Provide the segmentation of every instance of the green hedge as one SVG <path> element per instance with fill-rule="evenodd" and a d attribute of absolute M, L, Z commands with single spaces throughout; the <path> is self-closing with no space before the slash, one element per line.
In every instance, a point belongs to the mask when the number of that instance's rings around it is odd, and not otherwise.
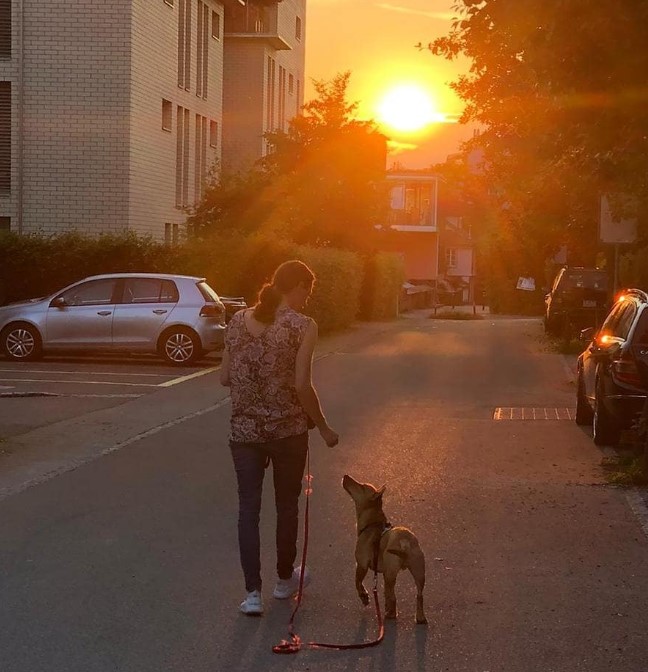
<path fill-rule="evenodd" d="M 648 292 L 648 247 L 644 247 L 625 254 L 621 259 L 619 275 L 619 281 L 622 286 L 642 289 Z"/>
<path fill-rule="evenodd" d="M 380 254 L 366 263 L 355 253 L 333 249 L 298 246 L 288 241 L 262 235 L 248 237 L 234 236 L 213 236 L 205 240 L 191 240 L 180 246 L 171 247 L 133 234 L 101 236 L 95 239 L 72 233 L 50 237 L 4 233 L 0 237 L 0 305 L 18 300 L 48 295 L 69 284 L 90 275 L 115 272 L 161 272 L 204 276 L 217 292 L 223 295 L 242 295 L 250 305 L 255 302 L 259 289 L 281 262 L 294 258 L 301 259 L 312 268 L 318 279 L 308 311 L 318 322 L 321 333 L 345 328 L 358 318 L 383 319 L 395 316 L 393 311 L 402 279 L 400 261 L 394 255 Z M 372 280 L 365 279 L 365 273 L 372 273 Z"/>

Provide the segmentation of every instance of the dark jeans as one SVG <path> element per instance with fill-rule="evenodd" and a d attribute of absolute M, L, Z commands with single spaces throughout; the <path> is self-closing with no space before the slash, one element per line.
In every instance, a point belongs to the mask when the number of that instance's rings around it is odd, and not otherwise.
<path fill-rule="evenodd" d="M 240 443 L 229 441 L 238 481 L 239 509 L 238 528 L 240 555 L 247 591 L 260 590 L 262 586 L 260 567 L 260 543 L 259 526 L 264 474 L 267 462 L 272 461 L 277 519 L 276 525 L 277 573 L 280 579 L 287 579 L 291 577 L 296 556 L 296 547 L 298 528 L 298 503 L 308 447 L 308 433 L 264 443 Z"/>

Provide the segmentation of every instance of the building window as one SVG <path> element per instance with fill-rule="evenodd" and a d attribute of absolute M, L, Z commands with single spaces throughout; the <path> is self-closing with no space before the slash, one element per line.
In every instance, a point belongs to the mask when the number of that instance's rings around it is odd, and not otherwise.
<path fill-rule="evenodd" d="M 286 74 L 286 69 L 279 65 L 278 97 L 278 129 L 284 130 L 286 113 L 285 103 L 286 105 L 286 83 L 287 79 Z"/>
<path fill-rule="evenodd" d="M 10 58 L 12 52 L 11 48 L 12 26 L 11 13 L 12 15 L 12 4 L 11 0 L 0 0 L 0 58 Z"/>
<path fill-rule="evenodd" d="M 170 100 L 162 99 L 162 129 L 166 131 L 172 131 L 172 126 L 173 106 Z"/>
<path fill-rule="evenodd" d="M 195 133 L 195 160 L 194 183 L 194 200 L 197 204 L 202 198 L 207 174 L 207 118 L 197 114 L 195 117 L 196 124 Z"/>
<path fill-rule="evenodd" d="M 209 9 L 206 3 L 201 0 L 198 0 L 197 41 L 197 78 L 196 93 L 198 96 L 206 99 L 207 95 L 208 71 L 208 52 L 209 42 L 208 38 L 209 32 Z"/>
<path fill-rule="evenodd" d="M 288 93 L 292 95 L 293 93 L 294 95 L 294 76 L 291 74 L 289 74 L 288 83 Z"/>
<path fill-rule="evenodd" d="M 7 216 L 1 216 L 0 219 L 0 232 L 5 231 L 10 231 L 11 229 L 11 218 Z"/>
<path fill-rule="evenodd" d="M 266 98 L 266 130 L 269 131 L 275 130 L 275 111 L 276 79 L 276 62 L 272 57 L 268 56 L 267 65 Z"/>
<path fill-rule="evenodd" d="M 182 208 L 188 205 L 189 179 L 189 150 L 190 128 L 190 113 L 188 109 L 177 106 L 176 131 L 176 207 Z"/>
<path fill-rule="evenodd" d="M 11 190 L 11 128 L 12 124 L 11 105 L 12 92 L 11 91 L 11 82 L 4 81 L 0 83 L 0 195 L 8 195 Z"/>
<path fill-rule="evenodd" d="M 457 248 L 446 248 L 446 254 L 445 252 L 446 260 L 446 265 L 447 269 L 455 269 L 457 266 Z"/>
<path fill-rule="evenodd" d="M 296 18 L 295 27 L 295 36 L 297 40 L 301 41 L 302 37 L 302 20 L 301 18 L 297 16 Z"/>
<path fill-rule="evenodd" d="M 211 34 L 212 38 L 220 40 L 220 15 L 217 11 L 212 11 Z"/>
<path fill-rule="evenodd" d="M 191 0 L 179 0 L 178 35 L 178 86 L 188 91 L 190 87 L 191 46 Z"/>
<path fill-rule="evenodd" d="M 210 121 L 210 126 L 209 141 L 210 147 L 214 148 L 218 148 L 218 122 L 213 120 Z"/>
<path fill-rule="evenodd" d="M 165 243 L 170 246 L 173 245 L 177 245 L 179 241 L 179 225 L 176 223 L 165 223 Z"/>

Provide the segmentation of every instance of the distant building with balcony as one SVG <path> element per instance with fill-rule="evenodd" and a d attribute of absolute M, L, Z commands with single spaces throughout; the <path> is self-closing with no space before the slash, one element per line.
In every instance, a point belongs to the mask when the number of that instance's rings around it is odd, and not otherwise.
<path fill-rule="evenodd" d="M 400 254 L 403 259 L 407 281 L 406 292 L 411 295 L 426 294 L 426 301 L 441 300 L 467 302 L 473 300 L 474 256 L 474 246 L 469 232 L 464 230 L 462 218 L 455 213 L 460 209 L 445 196 L 443 178 L 437 174 L 429 171 L 388 170 L 386 178 L 389 185 L 390 207 L 386 222 L 381 226 L 385 249 Z"/>
<path fill-rule="evenodd" d="M 245 165 L 265 153 L 263 133 L 283 126 L 301 107 L 303 95 L 305 0 L 127 0 L 99 2 L 0 0 L 0 228 L 21 233 L 53 234 L 74 230 L 93 235 L 130 231 L 174 242 L 182 233 L 187 208 L 201 199 L 210 168 L 215 164 Z"/>

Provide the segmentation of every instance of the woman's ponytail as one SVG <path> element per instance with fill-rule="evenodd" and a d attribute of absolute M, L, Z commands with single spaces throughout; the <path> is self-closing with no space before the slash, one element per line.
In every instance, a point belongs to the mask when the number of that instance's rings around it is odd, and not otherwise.
<path fill-rule="evenodd" d="M 281 303 L 282 295 L 273 284 L 265 284 L 259 293 L 257 305 L 254 308 L 253 317 L 258 321 L 265 324 L 273 324 L 277 309 Z"/>
<path fill-rule="evenodd" d="M 298 286 L 312 287 L 315 277 L 313 273 L 306 264 L 297 260 L 292 260 L 283 263 L 276 269 L 271 282 L 263 286 L 258 296 L 258 301 L 254 308 L 253 318 L 262 323 L 270 324 L 274 322 L 277 310 L 284 296 Z"/>

